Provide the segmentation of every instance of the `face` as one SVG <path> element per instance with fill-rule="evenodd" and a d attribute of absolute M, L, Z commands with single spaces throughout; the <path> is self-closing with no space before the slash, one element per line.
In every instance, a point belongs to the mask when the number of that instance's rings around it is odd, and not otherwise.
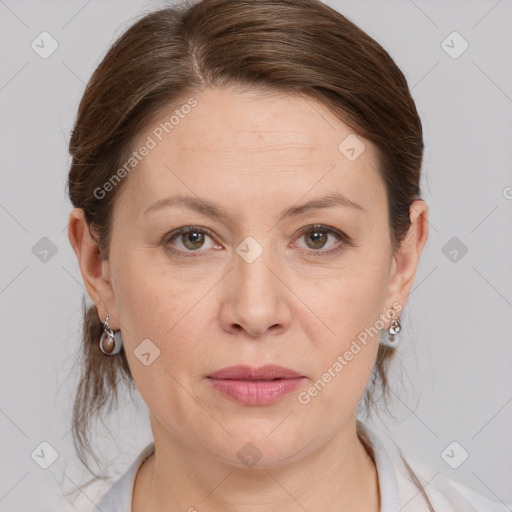
<path fill-rule="evenodd" d="M 121 328 L 125 350 L 135 382 L 149 409 L 156 442 L 163 436 L 241 467 L 237 452 L 249 441 L 263 454 L 259 467 L 295 460 L 322 447 L 352 420 L 374 366 L 379 335 L 364 336 L 365 329 L 382 328 L 382 318 L 394 302 L 405 303 L 408 282 L 401 274 L 391 247 L 385 186 L 379 174 L 376 149 L 367 139 L 356 141 L 353 131 L 319 103 L 297 96 L 257 95 L 253 92 L 212 89 L 194 95 L 197 105 L 167 132 L 158 129 L 173 113 L 166 113 L 140 136 L 134 150 L 152 138 L 155 144 L 130 173 L 114 206 L 110 259 L 102 263 L 113 293 L 101 296 L 117 329 Z M 233 365 L 279 365 L 295 371 L 303 378 L 294 380 L 292 390 L 261 403 L 250 403 L 248 385 L 234 389 L 235 396 L 222 392 L 208 375 Z M 346 201 L 300 207 L 328 196 Z M 191 198 L 186 202 L 154 203 L 178 196 Z M 267 383 L 259 387 L 270 393 L 277 391 Z"/>

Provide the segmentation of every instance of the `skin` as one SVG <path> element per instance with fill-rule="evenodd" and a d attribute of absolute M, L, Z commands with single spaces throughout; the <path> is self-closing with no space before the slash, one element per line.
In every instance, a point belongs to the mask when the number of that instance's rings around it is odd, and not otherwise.
<path fill-rule="evenodd" d="M 419 199 L 411 207 L 411 227 L 400 249 L 393 254 L 388 226 L 386 190 L 379 172 L 376 148 L 364 138 L 365 151 L 352 163 L 337 149 L 341 141 L 354 132 L 321 104 L 295 95 L 261 95 L 231 89 L 208 89 L 193 95 L 199 103 L 130 173 L 115 204 L 110 259 L 102 261 L 79 208 L 71 211 L 68 232 L 88 292 L 104 322 L 108 310 L 112 329 L 121 329 L 128 361 L 137 387 L 148 407 L 156 451 L 137 472 L 131 511 L 195 510 L 251 512 L 270 511 L 299 511 L 380 510 L 376 467 L 356 433 L 356 410 L 374 367 L 379 341 L 376 335 L 306 406 L 298 401 L 298 393 L 307 390 L 349 347 L 358 334 L 371 325 L 395 303 L 406 305 L 421 252 L 427 240 L 427 204 Z M 237 403 L 215 390 L 205 375 L 236 363 L 257 366 L 272 363 L 292 368 L 306 377 L 298 390 L 267 406 L 253 406 Z M 178 205 L 143 213 L 149 206 L 177 193 L 221 204 L 230 216 L 221 221 Z M 313 210 L 276 222 L 283 210 L 336 191 L 361 205 L 362 209 L 340 206 Z M 161 239 L 178 228 L 193 225 L 210 229 L 213 234 L 204 236 L 204 244 L 179 235 L 171 241 Z M 299 229 L 319 223 L 350 235 L 354 244 L 342 244 L 335 234 L 326 234 L 319 240 Z M 160 356 L 147 367 L 134 355 L 135 348 L 147 337 L 160 349 Z M 261 245 L 263 253 L 251 264 L 239 256 L 235 249 L 249 235 Z M 263 454 L 257 464 L 247 469 L 236 454 L 249 441 Z M 169 113 L 162 113 L 162 118 L 140 135 L 136 148 Z M 328 255 L 313 256 L 339 246 L 341 251 Z M 165 246 L 181 251 L 180 255 L 169 252 Z"/>

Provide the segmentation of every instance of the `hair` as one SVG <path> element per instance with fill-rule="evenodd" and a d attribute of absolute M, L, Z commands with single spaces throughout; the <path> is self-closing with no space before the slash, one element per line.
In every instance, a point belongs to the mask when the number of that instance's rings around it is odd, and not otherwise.
<path fill-rule="evenodd" d="M 69 145 L 72 158 L 67 185 L 68 194 L 73 206 L 83 209 L 85 219 L 104 259 L 109 257 L 113 205 L 127 178 L 122 180 L 100 199 L 94 192 L 104 185 L 130 156 L 137 137 L 164 112 L 185 102 L 187 97 L 211 87 L 239 87 L 249 90 L 295 95 L 320 102 L 358 135 L 372 142 L 377 147 L 378 169 L 386 188 L 390 238 L 393 251 L 399 248 L 410 227 L 410 208 L 413 201 L 420 198 L 420 174 L 424 147 L 421 122 L 404 76 L 388 53 L 371 37 L 341 14 L 318 0 L 204 0 L 184 2 L 148 13 L 131 25 L 112 45 L 90 78 L 80 102 Z M 82 302 L 84 316 L 80 360 L 81 375 L 73 407 L 72 430 L 75 450 L 82 463 L 93 473 L 87 462 L 87 455 L 95 456 L 88 440 L 91 421 L 117 404 L 120 380 L 133 389 L 134 384 L 124 349 L 116 357 L 105 357 L 97 346 L 103 327 L 95 305 L 88 307 Z M 395 349 L 380 344 L 375 365 L 362 402 L 366 411 L 382 400 L 387 404 L 388 383 L 387 368 Z M 415 480 L 429 505 L 433 509 L 422 487 Z M 378 386 L 383 391 L 379 397 L 375 396 Z"/>

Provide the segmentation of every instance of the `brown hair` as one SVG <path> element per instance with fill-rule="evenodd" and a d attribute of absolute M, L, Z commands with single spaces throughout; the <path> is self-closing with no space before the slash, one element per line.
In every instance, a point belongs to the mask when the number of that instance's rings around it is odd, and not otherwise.
<path fill-rule="evenodd" d="M 95 193 L 129 157 L 135 140 L 145 128 L 172 105 L 178 106 L 188 96 L 205 88 L 234 86 L 303 96 L 321 102 L 359 135 L 373 142 L 378 150 L 380 171 L 386 186 L 390 235 L 393 251 L 399 247 L 410 227 L 410 204 L 420 196 L 419 183 L 423 149 L 422 126 L 404 76 L 387 52 L 373 39 L 342 15 L 318 0 L 205 0 L 183 3 L 149 13 L 130 26 L 111 47 L 91 77 L 80 103 L 69 146 L 72 159 L 68 182 L 69 197 L 73 205 L 83 209 L 86 220 L 104 258 L 108 259 L 113 204 L 127 177 L 100 200 Z M 116 404 L 119 380 L 133 388 L 133 381 L 124 350 L 115 357 L 105 357 L 97 347 L 102 328 L 95 305 L 87 309 L 84 302 L 84 319 L 80 365 L 82 372 L 74 403 L 72 431 L 76 453 L 87 468 L 87 453 L 94 455 L 89 443 L 88 431 L 91 420 Z M 366 411 L 382 397 L 385 403 L 388 385 L 386 369 L 394 349 L 380 344 L 377 360 L 363 400 Z M 383 392 L 379 398 L 373 396 L 379 383 Z"/>

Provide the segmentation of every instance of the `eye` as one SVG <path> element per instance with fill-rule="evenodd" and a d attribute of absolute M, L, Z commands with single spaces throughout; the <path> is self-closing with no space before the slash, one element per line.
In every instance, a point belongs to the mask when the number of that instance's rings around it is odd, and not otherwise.
<path fill-rule="evenodd" d="M 306 243 L 306 247 L 313 250 L 312 251 L 306 251 L 314 256 L 319 256 L 332 254 L 341 250 L 344 245 L 351 245 L 351 239 L 343 233 L 333 228 L 322 225 L 312 225 L 301 230 L 299 239 L 303 237 Z M 330 234 L 332 238 L 337 238 L 341 243 L 336 244 L 325 250 L 321 250 L 328 244 Z"/>
<path fill-rule="evenodd" d="M 166 250 L 170 251 L 179 255 L 197 257 L 205 255 L 209 249 L 221 249 L 213 240 L 213 233 L 206 228 L 195 226 L 186 226 L 173 231 L 163 238 L 162 243 Z M 303 237 L 306 242 L 306 248 L 305 252 L 310 256 L 325 256 L 330 255 L 342 250 L 346 246 L 353 246 L 353 241 L 349 236 L 331 227 L 322 225 L 311 225 L 302 229 L 299 234 L 299 239 Z M 329 244 L 329 238 L 339 239 L 337 244 L 331 242 L 331 248 L 325 249 L 323 248 Z"/>
<path fill-rule="evenodd" d="M 206 250 L 212 248 L 214 244 L 209 230 L 208 229 L 195 226 L 188 226 L 172 232 L 169 236 L 165 238 L 164 243 L 169 250 L 176 252 L 205 252 L 198 249 L 204 249 Z M 179 250 L 174 249 L 171 247 L 167 247 L 168 243 L 176 241 L 175 245 L 177 245 Z M 210 244 L 206 243 L 209 238 Z"/>

